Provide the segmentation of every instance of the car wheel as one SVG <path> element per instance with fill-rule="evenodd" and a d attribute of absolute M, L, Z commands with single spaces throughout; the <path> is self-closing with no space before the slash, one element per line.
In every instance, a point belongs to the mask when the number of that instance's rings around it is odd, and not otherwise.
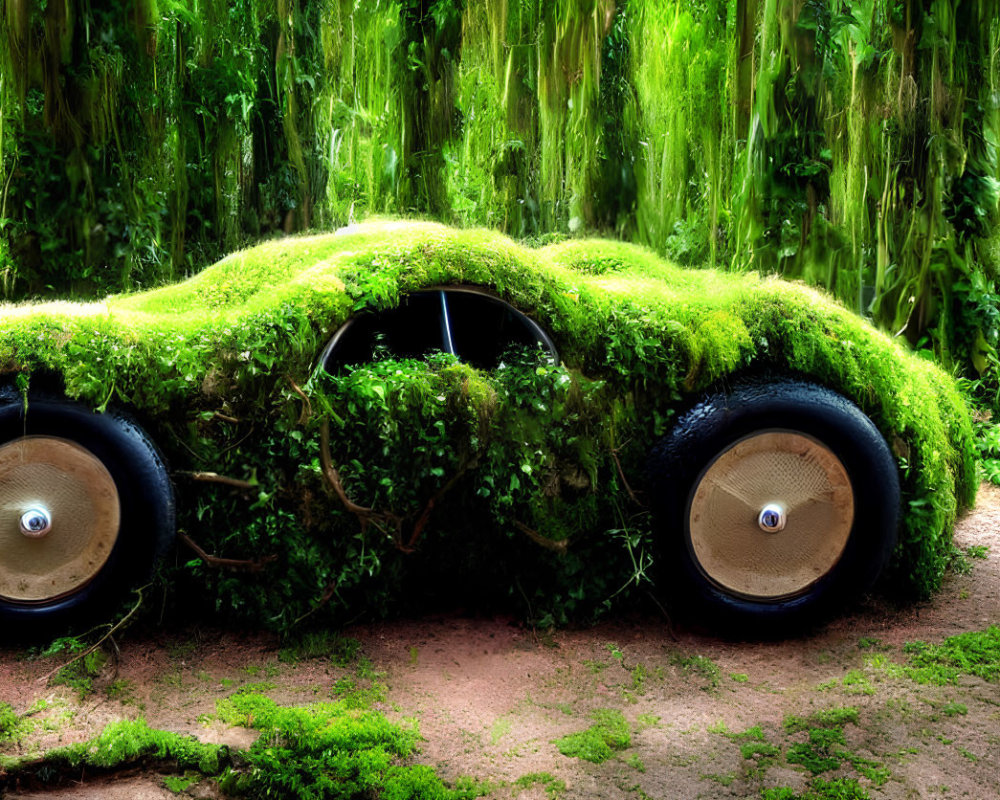
<path fill-rule="evenodd" d="M 680 606 L 720 627 L 756 635 L 779 634 L 815 621 L 840 608 L 870 588 L 890 558 L 896 543 L 900 495 L 897 467 L 889 447 L 870 419 L 848 400 L 827 388 L 798 380 L 761 380 L 708 396 L 681 417 L 670 434 L 653 451 L 650 477 L 654 496 L 659 498 L 655 516 L 661 566 Z"/>
<path fill-rule="evenodd" d="M 0 559 L 0 621 L 32 631 L 64 627 L 75 620 L 98 613 L 150 576 L 153 565 L 174 542 L 174 504 L 171 484 L 161 456 L 144 432 L 125 415 L 112 412 L 100 414 L 58 396 L 31 395 L 26 406 L 19 392 L 9 389 L 0 392 Z"/>

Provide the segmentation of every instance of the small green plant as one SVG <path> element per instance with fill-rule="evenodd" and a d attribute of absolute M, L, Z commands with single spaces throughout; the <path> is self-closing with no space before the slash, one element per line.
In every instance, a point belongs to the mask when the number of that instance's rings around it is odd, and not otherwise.
<path fill-rule="evenodd" d="M 744 673 L 730 673 L 729 676 L 732 681 L 736 683 L 746 683 L 750 680 L 748 674 Z"/>
<path fill-rule="evenodd" d="M 768 788 L 762 791 L 762 800 L 870 800 L 870 795 L 853 779 L 845 778 L 828 781 L 821 778 L 815 778 L 803 794 L 799 794 L 789 787 Z"/>
<path fill-rule="evenodd" d="M 708 690 L 716 690 L 721 682 L 721 669 L 710 659 L 704 656 L 698 655 L 685 656 L 681 654 L 675 654 L 671 662 L 682 669 L 685 674 L 693 674 L 702 678 L 707 684 L 704 688 Z"/>
<path fill-rule="evenodd" d="M 638 715 L 636 719 L 637 726 L 640 731 L 650 728 L 654 728 L 658 726 L 660 721 L 660 716 L 647 713 L 643 713 Z"/>
<path fill-rule="evenodd" d="M 326 630 L 306 632 L 282 649 L 278 656 L 279 661 L 286 663 L 296 663 L 300 661 L 327 657 L 337 666 L 346 668 L 351 665 L 360 653 L 360 642 L 355 639 L 341 636 Z"/>
<path fill-rule="evenodd" d="M 849 670 L 840 682 L 848 694 L 863 695 L 871 695 L 875 694 L 875 689 L 870 680 L 861 670 Z"/>
<path fill-rule="evenodd" d="M 959 746 L 958 750 L 961 755 L 968 760 L 974 763 L 979 762 L 979 757 L 967 749 L 963 747 Z"/>
<path fill-rule="evenodd" d="M 108 655 L 105 651 L 98 649 L 86 653 L 82 658 L 78 657 L 59 670 L 51 679 L 51 683 L 57 685 L 65 685 L 77 692 L 81 698 L 92 693 L 94 680 L 101 672 L 108 660 Z"/>
<path fill-rule="evenodd" d="M 565 736 L 554 742 L 561 753 L 566 756 L 581 759 L 595 763 L 601 763 L 611 758 L 615 751 L 626 749 L 631 743 L 631 735 L 629 725 L 620 711 L 609 709 L 597 709 L 590 714 L 596 723 L 586 730 Z"/>
<path fill-rule="evenodd" d="M 646 766 L 639 756 L 635 754 L 629 754 L 624 759 L 625 763 L 629 766 L 641 773 L 646 773 Z"/>
<path fill-rule="evenodd" d="M 700 775 L 703 780 L 710 780 L 722 786 L 727 787 L 736 781 L 736 775 L 732 773 L 721 774 L 711 773 Z"/>
<path fill-rule="evenodd" d="M 565 792 L 567 787 L 565 781 L 559 779 L 547 772 L 537 772 L 524 775 L 514 781 L 514 786 L 520 789 L 527 789 L 537 785 L 541 785 L 550 800 L 555 800 Z"/>
<path fill-rule="evenodd" d="M 790 747 L 786 755 L 788 763 L 801 765 L 814 774 L 830 771 L 839 767 L 841 762 L 841 756 L 833 749 L 834 745 L 845 745 L 844 733 L 841 729 L 819 728 L 812 728 L 808 730 L 809 741 L 794 744 Z"/>
<path fill-rule="evenodd" d="M 202 776 L 197 775 L 176 776 L 164 775 L 162 779 L 164 786 L 170 791 L 178 794 L 184 792 L 194 784 L 200 780 Z"/>
<path fill-rule="evenodd" d="M 497 718 L 490 727 L 490 741 L 492 745 L 496 745 L 500 740 L 510 732 L 512 728 L 512 724 L 510 720 L 505 718 Z"/>
<path fill-rule="evenodd" d="M 22 719 L 16 713 L 10 705 L 4 702 L 0 702 L 0 742 L 4 742 L 17 737 L 23 728 Z"/>
<path fill-rule="evenodd" d="M 946 704 L 942 709 L 942 713 L 946 716 L 966 715 L 968 712 L 968 708 L 965 704 L 953 701 Z"/>

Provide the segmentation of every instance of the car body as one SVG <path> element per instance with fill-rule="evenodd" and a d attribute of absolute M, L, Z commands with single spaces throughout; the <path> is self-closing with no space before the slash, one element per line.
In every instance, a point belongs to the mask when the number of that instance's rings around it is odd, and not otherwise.
<path fill-rule="evenodd" d="M 67 517 L 113 512 L 87 498 L 101 487 L 119 498 L 119 518 L 90 523 L 107 554 L 21 596 L 15 586 L 29 566 L 0 577 L 0 610 L 10 621 L 63 621 L 134 584 L 167 552 L 169 582 L 207 609 L 288 625 L 314 614 L 347 615 L 451 587 L 483 587 L 521 599 L 536 619 L 571 619 L 648 588 L 721 624 L 783 630 L 840 609 L 883 574 L 903 593 L 926 596 L 941 582 L 956 513 L 973 501 L 976 484 L 969 413 L 952 379 L 816 290 L 770 278 L 677 268 L 638 246 L 603 240 L 569 240 L 532 249 L 488 230 L 457 230 L 429 222 L 377 220 L 329 234 L 279 239 L 242 251 L 175 285 L 84 304 L 62 302 L 8 306 L 0 316 L 0 365 L 10 379 L 1 415 L 0 482 L 28 486 L 10 493 L 7 539 L 25 552 L 32 575 L 44 574 L 77 545 L 48 548 Z M 78 494 L 55 519 L 45 510 L 48 479 L 16 465 L 54 459 Z M 107 424 L 127 442 L 106 452 Z"/>

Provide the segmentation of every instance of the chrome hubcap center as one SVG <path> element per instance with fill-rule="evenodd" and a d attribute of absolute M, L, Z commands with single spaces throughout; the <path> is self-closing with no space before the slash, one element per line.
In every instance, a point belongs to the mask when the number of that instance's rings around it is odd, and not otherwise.
<path fill-rule="evenodd" d="M 27 537 L 32 538 L 41 538 L 48 534 L 52 528 L 52 521 L 48 510 L 41 507 L 32 507 L 25 511 L 22 515 L 19 521 L 20 532 Z"/>
<path fill-rule="evenodd" d="M 785 509 L 781 506 L 777 504 L 768 504 L 763 507 L 758 517 L 758 523 L 760 528 L 764 531 L 770 533 L 775 533 L 784 529 L 787 521 L 787 517 Z"/>

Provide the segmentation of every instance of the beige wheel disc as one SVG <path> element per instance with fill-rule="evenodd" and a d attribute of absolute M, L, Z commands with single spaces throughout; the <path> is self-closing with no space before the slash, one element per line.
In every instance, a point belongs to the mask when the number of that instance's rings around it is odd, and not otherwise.
<path fill-rule="evenodd" d="M 66 439 L 44 436 L 26 436 L 0 446 L 0 598 L 27 603 L 50 601 L 72 593 L 89 583 L 106 563 L 118 536 L 120 516 L 119 498 L 114 481 L 101 461 L 84 448 Z"/>
<path fill-rule="evenodd" d="M 788 431 L 767 431 L 749 435 L 722 452 L 704 471 L 693 494 L 689 514 L 689 535 L 694 557 L 704 574 L 722 588 L 750 599 L 773 600 L 800 594 L 837 564 L 848 541 L 854 518 L 854 500 L 850 480 L 841 462 L 823 443 L 805 435 Z"/>

